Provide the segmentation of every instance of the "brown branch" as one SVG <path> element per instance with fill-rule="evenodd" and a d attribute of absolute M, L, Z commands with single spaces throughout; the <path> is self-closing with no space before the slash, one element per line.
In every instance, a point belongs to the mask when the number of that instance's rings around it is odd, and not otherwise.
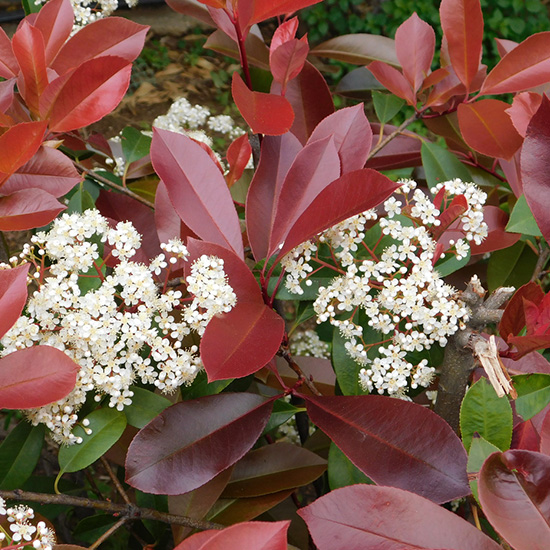
<path fill-rule="evenodd" d="M 152 209 L 154 209 L 154 204 L 148 201 L 139 195 L 135 193 L 126 187 L 117 184 L 87 168 L 78 162 L 74 161 L 73 160 L 73 164 L 83 173 L 89 176 L 99 182 L 126 195 L 147 206 Z"/>
<path fill-rule="evenodd" d="M 299 366 L 293 359 L 288 349 L 284 348 L 281 348 L 278 353 L 287 363 L 292 370 L 298 375 L 299 380 L 302 380 L 308 388 L 314 395 L 318 396 L 322 396 L 321 392 L 316 388 L 312 380 L 307 377 L 303 372 Z"/>
<path fill-rule="evenodd" d="M 546 246 L 545 248 L 541 243 L 539 250 L 539 254 L 535 268 L 533 274 L 531 278 L 531 282 L 536 282 L 540 278 L 543 273 L 543 269 L 550 258 L 550 248 Z"/>
<path fill-rule="evenodd" d="M 391 141 L 402 133 L 411 123 L 419 118 L 419 113 L 416 113 L 410 117 L 406 120 L 397 128 L 390 134 L 374 147 L 371 150 L 367 158 L 367 162 L 372 158 L 384 147 Z"/>
<path fill-rule="evenodd" d="M 88 547 L 88 550 L 94 550 L 97 548 L 115 532 L 127 522 L 129 518 L 122 518 L 116 523 L 112 526 L 104 533 L 93 543 Z"/>
<path fill-rule="evenodd" d="M 114 473 L 108 461 L 103 456 L 99 459 L 107 472 L 117 491 L 123 499 L 127 505 L 133 505 L 122 485 Z"/>
<path fill-rule="evenodd" d="M 73 506 L 99 510 L 119 516 L 128 520 L 139 520 L 146 519 L 159 521 L 170 524 L 177 525 L 181 525 L 195 529 L 203 530 L 216 529 L 223 529 L 224 526 L 213 522 L 198 520 L 184 516 L 170 514 L 147 508 L 141 508 L 135 505 L 123 505 L 105 501 L 94 500 L 82 497 L 78 497 L 61 494 L 50 494 L 29 492 L 20 490 L 16 490 L 10 491 L 0 490 L 0 497 L 9 500 L 35 502 L 43 504 L 53 504 Z"/>

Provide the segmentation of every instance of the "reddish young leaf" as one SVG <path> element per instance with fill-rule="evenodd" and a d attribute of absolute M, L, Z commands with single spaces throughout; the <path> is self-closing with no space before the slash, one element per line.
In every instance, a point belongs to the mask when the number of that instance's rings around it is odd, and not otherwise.
<path fill-rule="evenodd" d="M 0 318 L 0 339 L 10 329 L 20 316 L 27 299 L 27 275 L 30 265 L 27 263 L 12 269 L 0 269 L 0 310 L 3 314 Z"/>
<path fill-rule="evenodd" d="M 546 455 L 550 456 L 550 410 L 546 415 L 543 421 L 542 426 L 540 437 L 541 437 L 540 452 Z"/>
<path fill-rule="evenodd" d="M 279 259 L 295 247 L 328 228 L 350 217 L 375 207 L 390 196 L 400 186 L 384 175 L 371 169 L 363 169 L 347 173 L 330 184 L 314 199 L 290 230 L 278 255 Z"/>
<path fill-rule="evenodd" d="M 416 106 L 416 97 L 410 84 L 405 78 L 402 73 L 393 67 L 385 63 L 378 61 L 372 61 L 367 67 L 381 84 L 393 94 L 407 101 L 408 105 Z"/>
<path fill-rule="evenodd" d="M 550 101 L 545 95 L 539 108 L 529 124 L 526 137 L 521 152 L 521 172 L 524 194 L 530 209 L 545 239 L 550 242 L 550 181 L 547 176 L 550 172 Z"/>
<path fill-rule="evenodd" d="M 42 93 L 48 84 L 48 78 L 45 54 L 44 38 L 40 30 L 30 25 L 24 20 L 17 30 L 12 40 L 12 45 L 14 54 L 19 64 L 21 71 L 18 78 L 18 88 L 28 108 L 36 115 L 39 111 L 39 100 Z"/>
<path fill-rule="evenodd" d="M 55 197 L 65 196 L 78 182 L 82 181 L 82 177 L 78 172 L 70 158 L 57 149 L 43 146 L 39 148 L 32 158 L 22 166 L 2 185 L 1 190 L 3 194 L 8 195 L 22 189 L 33 188 L 40 188 Z"/>
<path fill-rule="evenodd" d="M 471 494 L 466 473 L 467 454 L 460 440 L 447 423 L 433 412 L 417 404 L 380 396 L 330 396 L 316 397 L 304 395 L 309 416 L 314 424 L 324 431 L 357 467 L 378 484 L 388 485 L 405 489 L 425 497 L 437 503 L 442 503 Z M 395 425 L 407 425 L 407 430 L 396 430 Z"/>
<path fill-rule="evenodd" d="M 111 112 L 120 102 L 128 88 L 132 67 L 131 63 L 120 57 L 104 56 L 86 61 L 74 70 L 62 86 L 49 110 L 49 127 L 52 132 L 68 132 L 91 124 L 99 120 Z"/>
<path fill-rule="evenodd" d="M 279 95 L 251 91 L 244 82 L 238 73 L 234 71 L 232 81 L 232 92 L 233 98 L 242 116 L 249 125 L 254 133 L 259 133 L 269 135 L 280 135 L 288 132 L 291 127 L 294 120 L 294 113 L 290 104 L 286 98 Z"/>
<path fill-rule="evenodd" d="M 22 189 L 8 196 L 0 197 L 0 231 L 17 231 L 31 229 L 44 226 L 51 222 L 66 206 L 57 201 L 52 195 L 40 189 Z"/>
<path fill-rule="evenodd" d="M 40 10 L 34 22 L 33 26 L 41 31 L 44 40 L 46 65 L 50 65 L 70 35 L 73 27 L 74 17 L 74 12 L 70 0 L 49 0 Z"/>
<path fill-rule="evenodd" d="M 433 229 L 433 235 L 435 240 L 438 240 L 441 236 L 458 218 L 460 216 L 466 212 L 468 208 L 468 203 L 464 195 L 457 195 L 438 217 L 440 225 Z"/>
<path fill-rule="evenodd" d="M 478 71 L 481 59 L 483 32 L 483 16 L 479 0 L 442 0 L 440 7 L 440 16 L 442 29 L 447 42 L 450 60 L 457 76 L 466 88 L 466 93 L 471 90 L 472 83 Z"/>
<path fill-rule="evenodd" d="M 480 472 L 478 483 L 479 498 L 486 516 L 498 533 L 516 550 L 546 550 L 550 539 L 550 457 L 539 453 L 521 450 L 513 450 L 494 453 L 487 458 Z"/>
<path fill-rule="evenodd" d="M 287 550 L 286 533 L 291 521 L 280 521 L 278 522 L 245 522 L 230 526 L 220 531 L 204 531 L 193 535 L 178 545 L 174 550 L 240 550 L 244 549 L 253 550 Z"/>
<path fill-rule="evenodd" d="M 172 495 L 184 494 L 203 485 L 244 456 L 256 441 L 268 421 L 275 398 L 266 399 L 256 394 L 244 393 L 224 393 L 178 403 L 166 409 L 139 432 L 130 445 L 126 461 L 126 480 L 131 486 L 148 493 Z"/>
<path fill-rule="evenodd" d="M 541 438 L 533 424 L 532 419 L 529 419 L 514 426 L 513 431 L 511 446 L 512 449 L 518 449 L 538 452 L 540 449 Z"/>
<path fill-rule="evenodd" d="M 275 197 L 275 205 L 274 214 L 271 220 L 271 229 L 267 257 L 269 257 L 279 249 L 286 237 L 290 229 L 321 191 L 340 176 L 340 163 L 333 137 L 330 136 L 307 144 L 298 154 L 294 162 L 290 168 L 282 185 L 279 195 Z"/>
<path fill-rule="evenodd" d="M 481 244 L 470 243 L 471 251 L 471 255 L 482 254 L 509 247 L 513 245 L 521 238 L 521 234 L 511 233 L 507 232 L 505 228 L 509 220 L 509 216 L 502 210 L 498 207 L 489 205 L 483 207 L 484 220 L 488 227 L 488 236 L 483 240 Z"/>
<path fill-rule="evenodd" d="M 231 143 L 227 151 L 227 161 L 229 165 L 229 171 L 225 178 L 229 188 L 240 179 L 250 159 L 252 153 L 252 149 L 249 142 L 248 135 L 244 134 Z"/>
<path fill-rule="evenodd" d="M 515 128 L 522 137 L 526 136 L 528 126 L 532 118 L 540 106 L 543 97 L 539 94 L 534 92 L 524 92 L 515 96 L 511 106 L 506 111 L 509 115 Z"/>
<path fill-rule="evenodd" d="M 485 99 L 469 104 L 462 103 L 458 107 L 458 119 L 462 135 L 467 144 L 476 151 L 494 158 L 503 158 L 510 160 L 517 150 L 521 147 L 523 140 L 515 128 L 507 111 L 509 104 L 495 99 Z"/>
<path fill-rule="evenodd" d="M 419 496 L 396 488 L 360 484 L 337 489 L 316 500 L 310 505 L 300 509 L 298 513 L 305 521 L 319 550 L 351 549 L 418 550 L 501 550 L 500 546 L 472 525 L 453 513 Z"/>
<path fill-rule="evenodd" d="M 47 122 L 38 121 L 21 123 L 13 126 L 0 136 L 0 171 L 4 174 L 11 174 L 30 160 L 37 151 L 42 143 L 45 131 L 47 126 Z"/>
<path fill-rule="evenodd" d="M 235 251 L 238 256 L 244 256 L 241 231 L 238 216 L 226 183 L 222 175 L 207 153 L 195 142 L 187 136 L 163 130 L 154 129 L 151 150 L 151 159 L 155 170 L 166 186 L 171 201 L 182 221 L 203 240 L 216 243 Z"/>
<path fill-rule="evenodd" d="M 518 46 L 518 42 L 506 39 L 499 38 L 495 38 L 495 41 L 497 48 L 498 53 L 501 58 L 503 57 L 513 49 Z"/>
<path fill-rule="evenodd" d="M 285 98 L 290 102 L 295 116 L 290 131 L 299 139 L 301 143 L 305 144 L 316 126 L 325 118 L 334 112 L 334 106 L 330 90 L 323 76 L 312 64 L 306 61 L 305 65 L 297 77 L 288 83 L 286 90 Z M 274 81 L 270 90 L 274 93 L 280 93 L 280 85 Z"/>
<path fill-rule="evenodd" d="M 279 348 L 284 334 L 285 326 L 284 320 L 270 307 L 260 302 L 239 302 L 229 313 L 216 316 L 208 323 L 200 344 L 200 353 L 209 381 L 243 377 L 256 372 L 267 364 L 275 355 Z"/>
<path fill-rule="evenodd" d="M 68 395 L 75 385 L 79 366 L 63 352 L 50 346 L 40 345 L 16 351 L 0 359 L 0 408 L 11 409 L 24 409 L 40 407 L 59 400 Z"/>
<path fill-rule="evenodd" d="M 372 142 L 372 130 L 364 112 L 363 104 L 341 109 L 322 120 L 317 126 L 307 141 L 312 142 L 332 135 L 340 160 L 342 174 L 363 168 L 371 148 Z"/>
<path fill-rule="evenodd" d="M 546 83 L 550 80 L 550 32 L 540 32 L 529 37 L 507 53 L 488 75 L 479 93 L 487 95 L 505 93 L 512 93 L 522 91 Z"/>
<path fill-rule="evenodd" d="M 279 25 L 273 34 L 270 45 L 270 53 L 276 49 L 284 43 L 289 41 L 295 38 L 297 30 L 298 30 L 299 22 L 297 17 L 293 17 L 285 21 Z"/>
<path fill-rule="evenodd" d="M 282 44 L 274 50 L 270 50 L 270 67 L 275 81 L 281 84 L 283 91 L 286 91 L 286 87 L 289 81 L 297 77 L 303 68 L 309 51 L 309 47 L 306 36 L 303 40 L 293 39 Z"/>
<path fill-rule="evenodd" d="M 255 258 L 259 261 L 267 256 L 270 235 L 272 227 L 271 222 L 275 214 L 276 203 L 275 199 L 280 193 L 280 189 L 288 171 L 302 147 L 297 138 L 290 132 L 280 136 L 267 136 L 262 140 L 259 164 L 251 182 L 247 196 L 245 212 L 248 238 Z"/>
<path fill-rule="evenodd" d="M 456 96 L 460 96 L 464 97 L 466 94 L 466 89 L 455 73 L 452 66 L 448 66 L 442 69 L 446 73 L 444 77 L 434 83 L 433 87 L 430 91 L 424 106 L 425 107 L 439 108 L 444 109 L 445 104 L 452 98 Z M 429 76 L 424 85 L 431 84 Z M 436 70 L 431 76 L 433 75 L 433 80 L 436 81 Z M 438 73 L 438 77 L 443 75 L 443 73 Z"/>
<path fill-rule="evenodd" d="M 395 42 L 396 54 L 403 70 L 403 74 L 411 86 L 414 94 L 420 89 L 425 78 L 428 76 L 435 51 L 435 33 L 432 27 L 417 16 L 416 12 L 397 29 L 395 36 Z"/>
<path fill-rule="evenodd" d="M 514 156 L 510 162 L 503 159 L 499 159 L 499 164 L 505 176 L 507 181 L 517 199 L 523 194 L 523 186 L 521 178 L 521 166 L 520 159 L 522 151 L 520 149 Z"/>
<path fill-rule="evenodd" d="M 13 52 L 11 41 L 1 26 L 0 29 L 0 77 L 8 79 L 17 76 L 20 68 L 16 58 Z"/>
<path fill-rule="evenodd" d="M 14 125 L 15 123 L 11 116 L 4 114 L 13 105 L 14 95 L 15 79 L 3 80 L 5 81 L 0 82 L 0 126 L 8 127 Z"/>
<path fill-rule="evenodd" d="M 253 10 L 252 15 L 249 21 L 247 21 L 247 26 L 249 27 L 256 23 L 258 23 L 275 16 L 289 14 L 320 2 L 322 0 L 255 0 L 253 3 Z M 240 4 L 247 4 L 241 0 Z"/>
<path fill-rule="evenodd" d="M 65 44 L 53 62 L 52 67 L 59 75 L 63 75 L 70 70 L 81 66 L 92 59 L 105 56 L 115 56 L 130 62 L 134 61 L 142 50 L 146 35 L 149 27 L 135 23 L 127 19 L 119 17 L 110 17 L 98 20 L 84 27 L 69 40 Z"/>
<path fill-rule="evenodd" d="M 245 41 L 245 47 L 247 54 L 247 58 L 250 65 L 269 71 L 269 49 L 262 38 L 253 33 L 249 33 Z M 231 38 L 228 34 L 220 29 L 218 29 L 209 36 L 203 48 L 210 49 L 222 54 L 232 57 L 238 61 L 240 58 L 239 48 L 236 41 Z"/>

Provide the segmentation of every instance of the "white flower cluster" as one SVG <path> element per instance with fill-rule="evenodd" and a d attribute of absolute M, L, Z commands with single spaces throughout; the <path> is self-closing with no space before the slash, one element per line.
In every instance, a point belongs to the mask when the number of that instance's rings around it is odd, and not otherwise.
<path fill-rule="evenodd" d="M 11 535 L 0 526 L 0 548 L 4 547 L 4 542 L 7 542 L 8 547 L 24 546 L 28 548 L 31 547 L 38 550 L 52 550 L 56 542 L 55 534 L 52 529 L 48 528 L 44 522 L 40 521 L 35 525 L 30 522 L 34 517 L 34 513 L 33 509 L 25 505 L 17 505 L 13 507 L 7 508 L 4 500 L 0 497 L 0 516 L 6 516 L 8 522 Z"/>
<path fill-rule="evenodd" d="M 21 258 L 33 262 L 36 268 L 33 277 L 39 286 L 27 303 L 26 312 L 5 335 L 0 342 L 3 347 L 0 355 L 4 356 L 16 350 L 39 344 L 53 346 L 63 351 L 81 366 L 74 390 L 65 398 L 55 403 L 26 412 L 33 424 L 45 423 L 58 442 L 69 444 L 79 441 L 72 431 L 78 419 L 76 414 L 89 392 L 94 392 L 98 401 L 107 395 L 110 406 L 121 410 L 132 402 L 133 393 L 129 387 L 136 381 L 155 385 L 165 392 L 173 391 L 183 384 L 191 383 L 202 366 L 196 345 L 186 339 L 193 331 L 202 334 L 211 318 L 217 313 L 229 311 L 236 303 L 236 296 L 229 284 L 223 270 L 223 260 L 203 255 L 192 264 L 185 298 L 180 290 L 169 289 L 163 293 L 158 292 L 163 283 L 154 278 L 165 270 L 167 282 L 170 272 L 169 267 L 187 256 L 187 248 L 176 238 L 163 246 L 165 253 L 154 258 L 148 266 L 130 260 L 140 245 L 141 237 L 130 222 L 121 222 L 113 229 L 97 210 L 88 210 L 81 214 L 66 214 L 54 221 L 49 233 L 39 232 L 21 254 Z M 107 268 L 101 257 L 101 248 L 119 262 L 112 268 Z M 86 280 L 98 283 L 85 293 Z"/>
<path fill-rule="evenodd" d="M 448 254 L 461 259 L 469 254 L 469 241 L 480 242 L 487 234 L 487 227 L 483 219 L 482 207 L 487 196 L 473 184 L 455 180 L 440 184 L 435 190 L 441 199 L 441 210 L 410 180 L 406 180 L 396 194 L 383 204 L 387 215 L 379 220 L 382 235 L 371 249 L 364 243 L 367 220 L 377 219 L 373 210 L 351 218 L 326 231 L 314 242 L 303 243 L 285 258 L 283 266 L 288 272 L 286 283 L 290 292 L 303 293 L 300 284 L 319 269 L 314 264 L 327 268 L 332 263 L 339 274 L 327 287 L 321 287 L 313 305 L 319 322 L 328 321 L 339 329 L 345 339 L 347 352 L 361 367 L 360 380 L 364 390 L 404 397 L 408 388 L 429 387 L 435 371 L 425 359 L 413 364 L 408 359 L 408 353 L 428 349 L 434 344 L 446 345 L 449 336 L 457 332 L 468 318 L 468 310 L 453 288 L 443 282 L 434 264 Z M 439 218 L 455 195 L 464 195 L 468 203 L 467 209 L 452 226 L 453 231 L 463 232 L 464 238 L 451 242 L 443 254 L 437 250 L 434 235 L 441 222 Z M 320 259 L 319 253 L 327 244 L 331 254 Z M 358 318 L 364 313 L 368 321 L 362 325 Z M 377 350 L 376 357 L 370 359 L 367 352 Z M 384 240 L 385 245 L 378 251 L 378 245 Z M 372 335 L 373 331 L 380 336 L 377 340 Z"/>
<path fill-rule="evenodd" d="M 311 329 L 295 331 L 291 336 L 289 344 L 290 351 L 293 355 L 302 356 L 308 356 L 320 358 L 330 358 L 330 351 L 329 346 L 326 342 L 322 341 L 316 331 Z"/>
<path fill-rule="evenodd" d="M 73 34 L 88 24 L 100 19 L 110 16 L 114 11 L 118 9 L 118 0 L 71 0 L 75 16 L 75 22 L 73 28 Z M 137 5 L 138 0 L 125 0 L 128 7 L 132 8 Z M 35 5 L 39 5 L 44 3 L 48 0 L 35 0 Z"/>

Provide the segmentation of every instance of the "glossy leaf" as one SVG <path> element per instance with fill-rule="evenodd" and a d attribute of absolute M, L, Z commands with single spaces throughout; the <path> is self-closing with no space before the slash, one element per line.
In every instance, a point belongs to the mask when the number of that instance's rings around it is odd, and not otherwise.
<path fill-rule="evenodd" d="M 227 151 L 227 161 L 229 165 L 229 171 L 225 178 L 229 187 L 230 187 L 240 179 L 250 159 L 252 153 L 252 149 L 249 142 L 248 135 L 244 134 L 231 143 Z"/>
<path fill-rule="evenodd" d="M 0 489 L 5 490 L 12 490 L 20 488 L 32 474 L 39 460 L 43 444 L 45 431 L 45 426 L 41 424 L 37 426 L 32 426 L 29 422 L 22 421 L 13 429 L 9 433 L 0 445 Z"/>
<path fill-rule="evenodd" d="M 468 474 L 477 474 L 485 461 L 492 453 L 499 451 L 499 448 L 485 440 L 483 437 L 473 437 L 469 451 L 467 468 Z M 472 493 L 479 503 L 477 475 L 473 480 L 471 475 L 469 475 L 469 481 Z"/>
<path fill-rule="evenodd" d="M 397 67 L 399 63 L 395 50 L 395 42 L 390 38 L 378 35 L 370 34 L 356 33 L 336 37 L 320 44 L 309 52 L 313 55 L 334 59 L 348 63 L 359 65 L 366 65 L 372 61 L 381 61 Z"/>
<path fill-rule="evenodd" d="M 85 417 L 89 422 L 88 428 L 92 431 L 90 435 L 86 434 L 83 428 L 78 424 L 73 431 L 74 435 L 82 438 L 82 443 L 60 447 L 58 457 L 61 470 L 60 474 L 74 472 L 84 469 L 105 454 L 118 440 L 122 435 L 126 427 L 126 418 L 124 413 L 110 408 L 101 408 L 91 413 Z"/>
<path fill-rule="evenodd" d="M 540 436 L 531 419 L 515 425 L 513 432 L 511 448 L 516 449 L 528 450 L 537 452 L 540 451 Z"/>
<path fill-rule="evenodd" d="M 280 83 L 285 90 L 288 82 L 293 79 L 299 74 L 303 67 L 309 52 L 309 46 L 306 40 L 291 39 L 278 46 L 275 50 L 271 49 L 270 54 L 270 66 L 274 80 Z"/>
<path fill-rule="evenodd" d="M 523 300 L 524 298 L 535 303 L 539 303 L 544 298 L 544 293 L 539 285 L 534 282 L 530 282 L 517 290 L 508 303 L 503 314 L 499 327 L 499 331 L 503 339 L 507 339 L 511 335 L 517 335 L 525 326 L 525 318 Z"/>
<path fill-rule="evenodd" d="M 521 195 L 515 205 L 510 216 L 510 219 L 506 227 L 507 231 L 529 235 L 536 236 L 542 236 L 524 195 Z"/>
<path fill-rule="evenodd" d="M 494 252 L 489 259 L 487 274 L 488 289 L 492 291 L 501 286 L 513 286 L 517 288 L 528 282 L 531 277 L 536 264 L 537 257 L 529 247 L 523 241 L 519 241 L 515 244 L 507 248 Z"/>
<path fill-rule="evenodd" d="M 122 130 L 121 137 L 122 135 L 121 143 L 122 149 L 126 163 L 129 164 L 142 158 L 149 154 L 151 143 L 151 138 L 145 135 L 137 129 L 131 127 L 127 127 Z"/>
<path fill-rule="evenodd" d="M 145 389 L 138 387 L 132 387 L 131 390 L 134 394 L 130 405 L 125 406 L 124 411 L 128 424 L 137 428 L 141 429 L 149 422 L 172 404 L 167 398 Z"/>
<path fill-rule="evenodd" d="M 550 457 L 529 451 L 512 450 L 501 453 L 494 453 L 486 461 L 480 473 L 479 484 L 479 496 L 485 515 L 499 534 L 516 550 L 544 550 L 550 537 Z"/>
<path fill-rule="evenodd" d="M 392 94 L 382 93 L 373 91 L 372 93 L 373 105 L 379 121 L 383 124 L 388 122 L 401 110 L 405 103 L 402 99 Z"/>
<path fill-rule="evenodd" d="M 540 452 L 549 456 L 550 456 L 550 412 L 548 412 L 545 417 L 543 421 L 541 430 L 541 434 Z"/>
<path fill-rule="evenodd" d="M 311 420 L 329 436 L 358 468 L 377 483 L 406 489 L 440 503 L 470 494 L 466 473 L 467 455 L 459 439 L 446 422 L 434 413 L 419 405 L 386 397 L 368 395 L 364 396 L 304 397 Z M 395 430 L 395 425 L 403 423 L 409 427 L 405 432 Z"/>
<path fill-rule="evenodd" d="M 222 494 L 222 498 L 233 498 L 254 497 L 299 487 L 309 484 L 323 474 L 327 467 L 326 461 L 310 451 L 301 447 L 288 443 L 280 442 L 251 451 L 242 458 L 235 466 L 230 480 Z"/>
<path fill-rule="evenodd" d="M 471 88 L 472 83 L 478 71 L 481 59 L 483 32 L 483 16 L 479 0 L 442 0 L 440 7 L 441 24 L 448 47 L 448 52 L 453 68 L 461 82 L 465 85 L 467 93 Z"/>
<path fill-rule="evenodd" d="M 410 84 L 405 78 L 402 73 L 393 67 L 385 63 L 377 61 L 373 61 L 368 66 L 369 70 L 381 84 L 393 94 L 407 101 L 408 105 L 415 105 L 416 98 Z"/>
<path fill-rule="evenodd" d="M 75 385 L 79 367 L 74 361 L 61 351 L 50 346 L 41 345 L 22 349 L 9 354 L 0 359 L 0 408 L 13 409 L 23 409 L 40 407 L 59 400 L 63 398 L 71 392 Z"/>
<path fill-rule="evenodd" d="M 208 324 L 200 343 L 200 353 L 209 381 L 233 378 L 240 378 L 256 372 L 265 365 L 273 358 L 280 346 L 285 328 L 284 320 L 272 309 L 261 302 L 239 302 L 229 313 L 217 315 Z"/>
<path fill-rule="evenodd" d="M 432 27 L 417 16 L 416 11 L 396 30 L 395 41 L 396 54 L 403 70 L 403 74 L 411 86 L 415 94 L 420 88 L 424 80 L 430 72 L 431 63 L 435 52 L 435 33 Z"/>
<path fill-rule="evenodd" d="M 232 81 L 232 92 L 233 98 L 241 114 L 254 133 L 270 135 L 280 135 L 289 131 L 294 121 L 294 113 L 288 99 L 280 95 L 262 93 L 250 90 L 237 72 L 234 71 Z"/>
<path fill-rule="evenodd" d="M 4 336 L 9 329 L 13 326 L 20 316 L 26 303 L 28 294 L 27 287 L 27 277 L 30 265 L 29 262 L 14 268 L 0 270 L 0 310 L 3 314 L 0 318 L 0 338 Z"/>
<path fill-rule="evenodd" d="M 426 550 L 444 549 L 449 550 L 499 550 L 501 547 L 475 527 L 458 516 L 426 499 L 412 493 L 396 488 L 361 484 L 335 490 L 323 496 L 297 512 L 307 523 L 314 542 L 319 550 L 334 550 L 338 548 L 401 550 L 405 549 Z"/>
<path fill-rule="evenodd" d="M 332 442 L 329 449 L 328 466 L 328 480 L 331 491 L 349 485 L 354 485 L 360 483 L 372 484 L 373 482 L 351 462 L 341 450 Z"/>
<path fill-rule="evenodd" d="M 206 241 L 213 242 L 235 251 L 239 256 L 243 257 L 243 246 L 239 220 L 229 190 L 221 173 L 205 151 L 189 137 L 164 130 L 154 129 L 151 151 L 151 157 L 154 168 L 166 186 L 170 200 L 181 219 L 194 233 Z M 193 159 L 192 163 L 188 161 L 189 157 Z"/>
<path fill-rule="evenodd" d="M 514 387 L 518 393 L 518 397 L 515 401 L 516 411 L 524 420 L 528 420 L 546 407 L 550 402 L 550 375 L 534 373 L 530 374 L 515 376 L 513 378 Z"/>
<path fill-rule="evenodd" d="M 250 65 L 264 70 L 269 71 L 269 49 L 262 38 L 251 32 L 247 36 L 245 42 L 245 46 L 247 54 L 247 58 Z M 239 49 L 237 43 L 224 32 L 220 28 L 209 35 L 204 47 L 238 60 L 240 59 Z"/>
<path fill-rule="evenodd" d="M 422 145 L 422 160 L 424 168 L 426 172 L 426 179 L 430 188 L 440 183 L 457 178 L 467 181 L 471 181 L 471 176 L 468 170 L 454 155 L 444 148 L 431 142 L 425 141 Z"/>
<path fill-rule="evenodd" d="M 507 53 L 488 75 L 479 93 L 486 95 L 494 94 L 519 92 L 546 83 L 550 80 L 550 32 L 540 32 L 529 37 Z"/>
<path fill-rule="evenodd" d="M 253 445 L 269 419 L 273 401 L 254 394 L 242 393 L 225 393 L 190 401 L 180 402 L 165 410 L 138 433 L 129 447 L 126 465 L 126 481 L 132 486 L 149 493 L 173 495 L 182 494 L 200 487 L 240 459 Z"/>
<path fill-rule="evenodd" d="M 253 13 L 251 19 L 247 22 L 247 26 L 264 21 L 267 19 L 280 15 L 288 14 L 315 4 L 322 0 L 255 0 L 253 3 Z"/>
<path fill-rule="evenodd" d="M 291 521 L 282 521 L 278 522 L 245 522 L 230 526 L 220 531 L 204 531 L 193 535 L 177 546 L 174 550 L 238 550 L 244 548 L 256 550 L 287 550 L 286 532 Z"/>
<path fill-rule="evenodd" d="M 45 60 L 47 65 L 50 65 L 72 32 L 74 19 L 74 12 L 71 4 L 69 0 L 51 0 L 43 5 L 33 24 L 33 26 L 39 29 L 43 36 L 45 48 Z"/>
<path fill-rule="evenodd" d="M 513 424 L 512 417 L 512 409 L 506 396 L 499 398 L 492 385 L 483 377 L 470 387 L 463 400 L 460 412 L 460 426 L 462 438 L 465 447 L 468 452 L 473 438 L 476 433 L 501 450 L 506 450 L 510 448 Z"/>
<path fill-rule="evenodd" d="M 483 214 L 484 220 L 488 227 L 488 236 L 479 244 L 471 243 L 471 254 L 476 255 L 503 249 L 513 246 L 521 238 L 520 234 L 509 233 L 506 228 L 509 220 L 508 216 L 503 210 L 496 206 L 490 205 L 483 206 Z"/>
<path fill-rule="evenodd" d="M 37 121 L 18 124 L 10 128 L 0 136 L 0 173 L 9 174 L 11 174 L 30 160 L 37 151 L 42 143 L 47 124 L 46 122 Z M 0 183 L 2 178 L 0 174 Z"/>
<path fill-rule="evenodd" d="M 97 58 L 93 58 L 78 66 L 63 84 L 48 110 L 49 129 L 54 132 L 68 132 L 91 124 L 99 120 L 111 112 L 120 102 L 128 88 L 131 71 L 131 63 L 121 57 L 105 56 Z"/>
<path fill-rule="evenodd" d="M 509 104 L 495 99 L 486 99 L 469 104 L 462 103 L 458 107 L 458 119 L 462 135 L 467 144 L 476 151 L 490 157 L 510 159 L 521 146 L 524 141 L 515 128 L 507 111 Z"/>
<path fill-rule="evenodd" d="M 509 114 L 516 129 L 521 136 L 525 137 L 529 123 L 539 107 L 543 98 L 540 94 L 533 92 L 524 92 L 516 95 L 513 100 L 512 106 L 507 109 L 507 113 Z"/>
<path fill-rule="evenodd" d="M 18 75 L 20 68 L 18 62 L 13 52 L 11 41 L 2 27 L 0 27 L 0 77 L 8 79 Z"/>

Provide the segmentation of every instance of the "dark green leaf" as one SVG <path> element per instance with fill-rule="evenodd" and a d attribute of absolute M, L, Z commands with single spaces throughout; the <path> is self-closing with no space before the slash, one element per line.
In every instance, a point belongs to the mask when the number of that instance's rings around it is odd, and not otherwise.
<path fill-rule="evenodd" d="M 182 395 L 184 400 L 192 400 L 203 396 L 219 394 L 233 382 L 234 379 L 218 380 L 208 383 L 206 373 L 202 370 L 196 377 L 191 386 L 181 388 Z"/>
<path fill-rule="evenodd" d="M 80 184 L 75 193 L 71 197 L 69 201 L 67 209 L 67 213 L 82 213 L 86 210 L 95 208 L 94 200 L 91 194 L 85 189 Z"/>
<path fill-rule="evenodd" d="M 540 237 L 542 235 L 528 205 L 524 195 L 521 195 L 514 207 L 507 225 L 506 230 L 510 232 Z"/>
<path fill-rule="evenodd" d="M 487 278 L 489 292 L 501 286 L 512 286 L 518 288 L 527 283 L 530 279 L 536 264 L 537 257 L 528 245 L 524 241 L 520 241 L 512 246 L 492 253 L 488 263 Z"/>
<path fill-rule="evenodd" d="M 472 178 L 468 170 L 454 155 L 444 148 L 431 142 L 423 142 L 421 150 L 422 163 L 425 170 L 427 182 L 430 188 L 434 187 L 436 184 L 457 178 L 470 182 Z"/>
<path fill-rule="evenodd" d="M 516 411 L 524 420 L 528 420 L 534 416 L 543 409 L 550 403 L 550 375 L 535 373 L 515 376 L 512 378 L 514 387 L 519 395 L 515 402 L 516 407 Z"/>
<path fill-rule="evenodd" d="M 296 407 L 282 400 L 277 400 L 274 404 L 271 416 L 263 432 L 264 435 L 277 427 L 285 423 L 297 413 L 305 411 L 305 408 Z"/>
<path fill-rule="evenodd" d="M 469 262 L 470 258 L 470 252 L 468 252 L 467 256 L 458 261 L 456 255 L 452 254 L 446 254 L 445 258 L 442 259 L 437 262 L 435 268 L 437 270 L 441 277 L 445 277 L 457 271 L 463 267 Z"/>
<path fill-rule="evenodd" d="M 149 154 L 152 138 L 143 134 L 138 130 L 132 127 L 127 127 L 122 132 L 121 144 L 123 152 L 127 165 L 135 161 L 140 159 Z"/>
<path fill-rule="evenodd" d="M 333 443 L 331 443 L 329 452 L 328 463 L 328 478 L 330 489 L 333 490 L 350 485 L 361 483 L 373 484 L 373 482 L 351 462 L 341 450 Z"/>
<path fill-rule="evenodd" d="M 390 121 L 401 109 L 405 104 L 404 100 L 392 94 L 377 92 L 373 92 L 372 96 L 375 112 L 380 122 L 384 124 Z"/>
<path fill-rule="evenodd" d="M 478 473 L 488 456 L 494 452 L 498 452 L 500 449 L 483 438 L 482 436 L 472 438 L 467 465 L 467 473 Z M 477 480 L 471 480 L 469 481 L 472 492 L 478 502 L 478 485 Z"/>
<path fill-rule="evenodd" d="M 129 425 L 141 429 L 149 422 L 164 410 L 172 404 L 169 400 L 162 396 L 145 389 L 137 387 L 130 388 L 134 393 L 132 400 L 132 404 L 124 408 L 124 412 L 126 416 Z"/>

